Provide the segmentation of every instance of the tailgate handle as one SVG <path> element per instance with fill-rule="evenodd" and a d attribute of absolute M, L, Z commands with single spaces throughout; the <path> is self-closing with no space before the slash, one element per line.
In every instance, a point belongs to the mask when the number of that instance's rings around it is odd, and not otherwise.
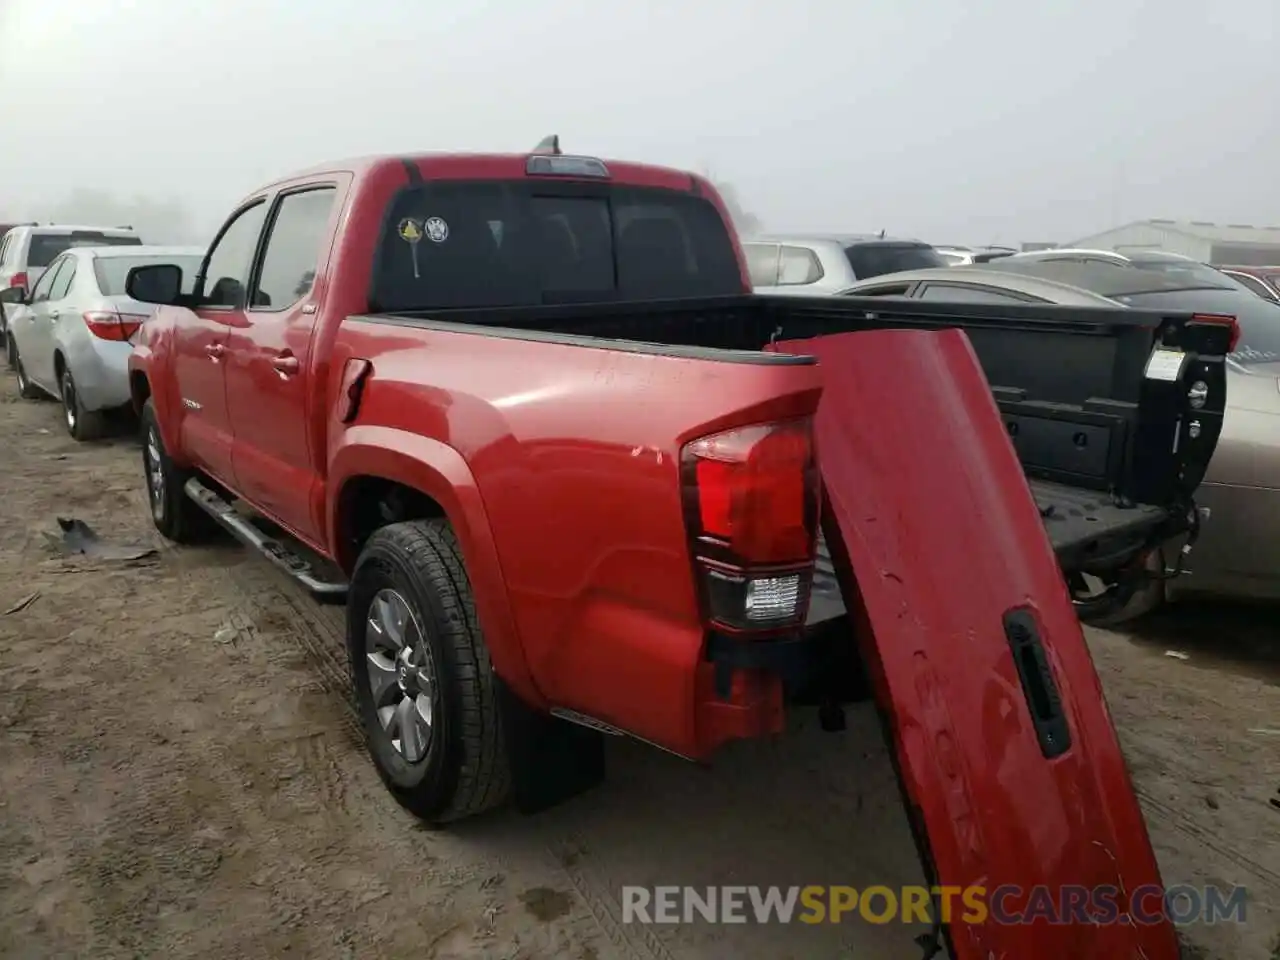
<path fill-rule="evenodd" d="M 1062 705 L 1060 694 L 1046 655 L 1036 619 L 1027 608 L 1013 608 L 1006 612 L 1003 619 L 1005 632 L 1040 746 L 1042 754 L 1049 760 L 1065 753 L 1071 746 L 1071 734 Z"/>

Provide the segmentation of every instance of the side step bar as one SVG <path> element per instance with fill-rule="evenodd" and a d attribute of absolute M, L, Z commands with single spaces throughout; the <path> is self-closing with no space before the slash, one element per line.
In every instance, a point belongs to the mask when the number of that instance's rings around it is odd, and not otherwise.
<path fill-rule="evenodd" d="M 344 582 L 332 582 L 319 578 L 310 562 L 283 542 L 268 536 L 236 512 L 232 504 L 195 478 L 190 478 L 184 486 L 185 494 L 242 543 L 257 550 L 280 569 L 305 587 L 317 600 L 330 603 L 345 603 L 348 585 Z"/>

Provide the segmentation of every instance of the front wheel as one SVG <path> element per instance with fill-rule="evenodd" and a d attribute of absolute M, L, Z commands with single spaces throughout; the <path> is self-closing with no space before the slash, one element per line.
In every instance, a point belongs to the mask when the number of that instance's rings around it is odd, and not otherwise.
<path fill-rule="evenodd" d="M 216 529 L 216 522 L 186 495 L 183 487 L 192 474 L 188 471 L 179 469 L 171 460 L 163 443 L 152 400 L 148 399 L 144 405 L 141 417 L 142 453 L 150 509 L 155 527 L 165 538 L 180 544 L 195 543 L 206 539 Z"/>
<path fill-rule="evenodd" d="M 499 717 L 496 681 L 455 536 L 447 521 L 396 522 L 373 533 L 356 563 L 349 590 L 347 635 L 351 675 L 369 752 L 384 783 L 400 805 L 435 826 L 500 807 L 510 795 L 510 777 Z"/>

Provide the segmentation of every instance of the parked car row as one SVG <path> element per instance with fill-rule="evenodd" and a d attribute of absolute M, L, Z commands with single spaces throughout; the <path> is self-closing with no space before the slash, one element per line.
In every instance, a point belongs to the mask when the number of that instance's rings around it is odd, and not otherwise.
<path fill-rule="evenodd" d="M 1047 304 L 1175 310 L 1236 318 L 1241 336 L 1228 358 L 1229 399 L 1222 437 L 1196 501 L 1213 521 L 1202 525 L 1192 551 L 1182 553 L 1183 541 L 1161 544 L 1146 557 L 1147 580 L 1120 604 L 1112 594 L 1115 584 L 1105 587 L 1083 570 L 1070 575 L 1068 583 L 1082 616 L 1097 622 L 1118 623 L 1133 619 L 1185 591 L 1280 600 L 1280 305 L 1274 284 L 1280 283 L 1280 268 L 1213 267 L 1180 255 L 1159 251 L 1130 252 L 1059 248 L 1042 251 L 1015 253 L 922 269 L 863 271 L 860 280 L 837 290 L 835 283 L 814 283 L 806 292 L 841 296 L 902 298 L 935 304 Z M 820 241 L 791 239 L 793 262 Z M 757 288 L 762 292 L 782 289 L 765 284 Z M 1028 442 L 1014 435 L 1015 445 Z M 1165 578 L 1176 567 L 1177 578 Z"/>
<path fill-rule="evenodd" d="M 0 239 L 0 309 L 7 365 L 16 372 L 21 395 L 29 400 L 47 396 L 62 402 L 66 429 L 77 440 L 89 440 L 101 435 L 107 414 L 130 405 L 127 360 L 139 328 L 155 308 L 130 298 L 125 291 L 126 276 L 133 267 L 158 262 L 182 262 L 192 280 L 203 252 L 200 248 L 146 246 L 132 229 L 55 225 L 18 225 Z"/>

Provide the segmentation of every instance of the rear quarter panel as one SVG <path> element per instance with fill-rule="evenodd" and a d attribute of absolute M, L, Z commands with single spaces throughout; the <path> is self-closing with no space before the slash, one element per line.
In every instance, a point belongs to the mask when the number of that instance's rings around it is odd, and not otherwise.
<path fill-rule="evenodd" d="M 364 468 L 376 449 L 391 450 L 422 464 L 422 483 L 448 509 L 452 502 L 478 601 L 488 595 L 487 635 L 504 620 L 499 607 L 509 608 L 509 624 L 540 696 L 547 702 L 596 717 L 679 753 L 695 754 L 694 686 L 704 638 L 687 545 L 679 478 L 679 453 L 684 441 L 728 426 L 813 413 L 819 394 L 814 366 L 720 361 L 350 320 L 334 344 L 334 370 L 341 370 L 348 357 L 370 358 L 373 366 L 356 425 L 334 425 L 329 472 L 333 489 Z M 494 544 L 491 562 L 483 562 L 487 536 Z"/>

